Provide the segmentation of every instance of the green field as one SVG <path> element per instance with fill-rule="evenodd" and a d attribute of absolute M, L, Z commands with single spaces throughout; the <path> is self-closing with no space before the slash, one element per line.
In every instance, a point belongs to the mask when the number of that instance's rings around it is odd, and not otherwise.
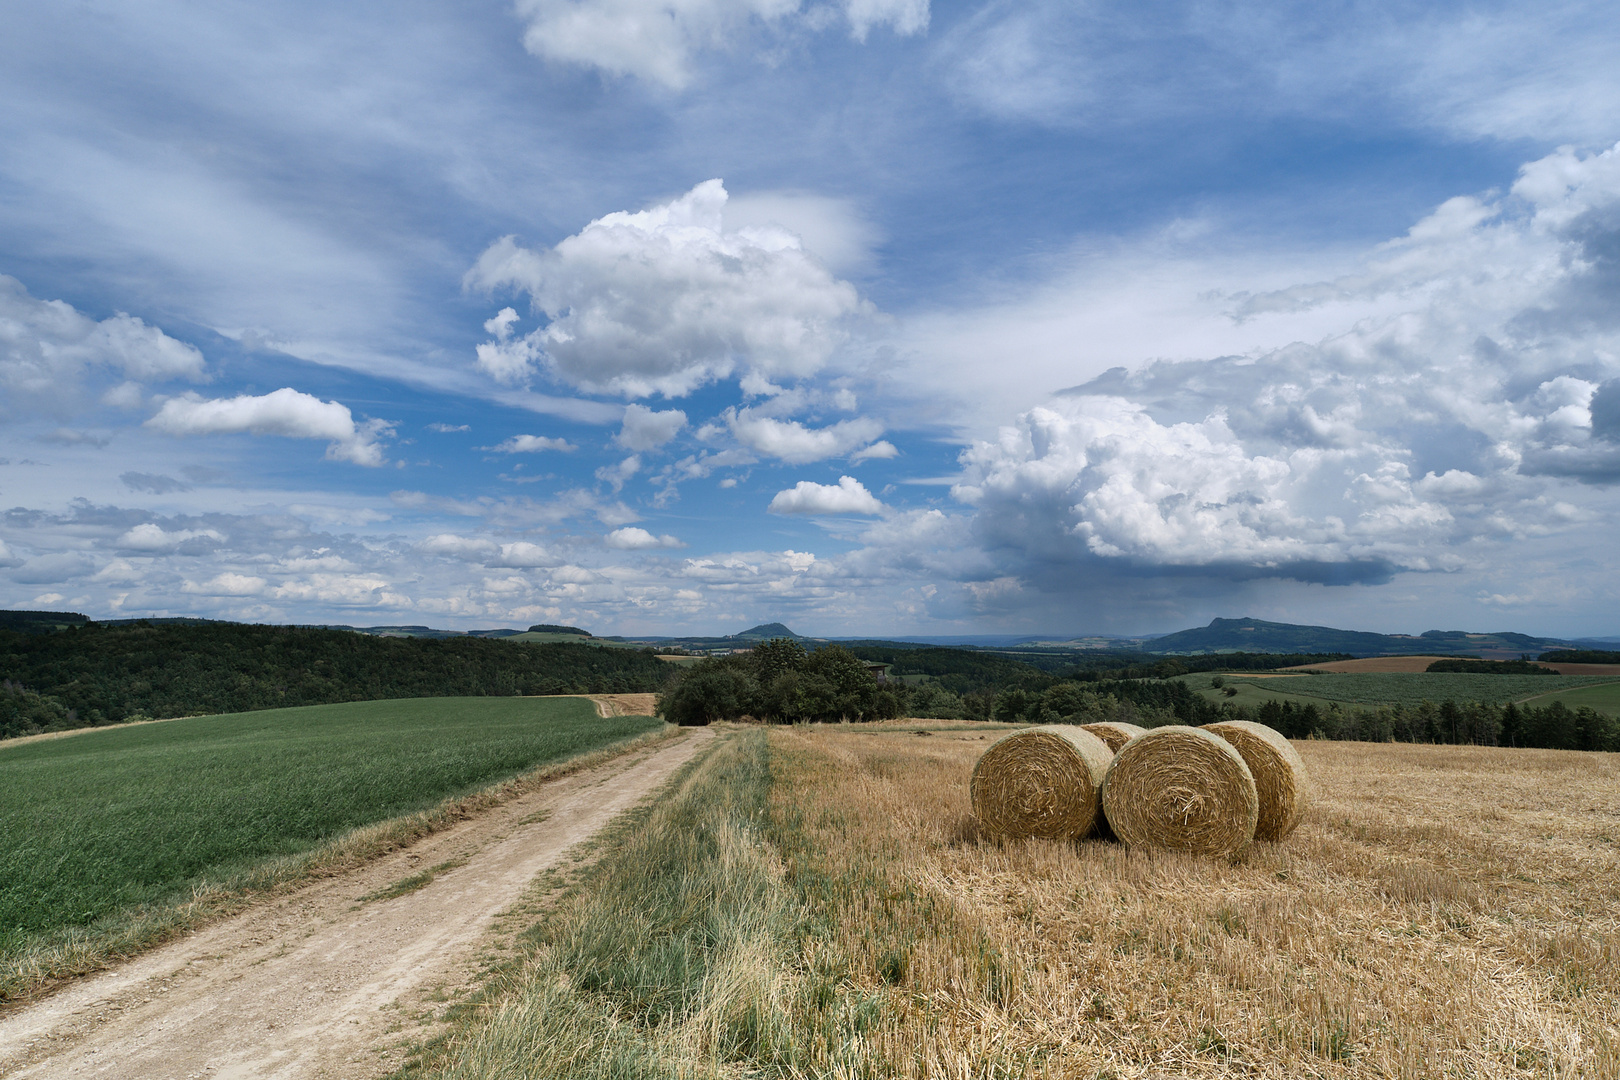
<path fill-rule="evenodd" d="M 102 730 L 0 748 L 0 954 L 12 953 L 44 935 L 142 907 L 182 900 L 199 881 L 220 881 L 273 857 L 306 852 L 355 828 L 417 811 L 547 763 L 560 761 L 662 726 L 651 717 L 600 718 L 589 700 L 481 697 L 390 700 L 251 712 Z"/>
<path fill-rule="evenodd" d="M 1221 675 L 1228 687 L 1236 687 L 1239 694 L 1229 697 L 1211 686 L 1212 675 L 1184 675 L 1183 680 L 1212 700 L 1252 706 L 1271 700 L 1291 700 L 1302 703 L 1330 701 L 1358 705 L 1416 705 L 1424 701 L 1482 702 L 1499 704 L 1535 698 L 1538 705 L 1550 704 L 1554 692 L 1571 707 L 1594 702 L 1566 697 L 1570 692 L 1593 694 L 1605 701 L 1604 693 L 1620 692 L 1620 683 L 1610 677 L 1595 676 L 1507 675 L 1456 673 L 1332 673 L 1291 677 L 1257 679 L 1238 674 Z"/>
<path fill-rule="evenodd" d="M 1620 681 L 1612 681 L 1605 684 L 1560 691 L 1544 696 L 1538 696 L 1528 699 L 1528 703 L 1541 708 L 1558 700 L 1571 709 L 1585 706 L 1611 716 L 1620 717 Z"/>

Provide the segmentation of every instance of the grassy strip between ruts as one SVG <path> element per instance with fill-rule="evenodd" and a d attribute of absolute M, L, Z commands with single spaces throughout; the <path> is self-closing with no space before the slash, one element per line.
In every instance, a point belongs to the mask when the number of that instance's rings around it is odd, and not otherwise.
<path fill-rule="evenodd" d="M 492 784 L 487 773 L 478 783 L 430 788 L 417 798 L 418 809 L 403 813 L 399 807 L 355 827 L 335 830 L 299 850 L 248 860 L 222 870 L 216 867 L 184 884 L 183 890 L 114 908 L 83 925 L 60 925 L 29 933 L 13 932 L 0 958 L 0 1004 L 26 998 L 64 978 L 81 975 L 154 946 L 238 909 L 263 895 L 295 887 L 308 879 L 346 871 L 545 783 L 678 734 L 678 729 L 647 717 L 596 718 L 600 736 L 563 740 L 545 753 L 530 753 L 526 765 L 496 773 Z M 593 706 L 585 699 L 559 699 L 595 718 Z M 189 721 L 155 726 L 171 731 Z M 432 699 L 443 706 L 456 704 L 452 699 Z M 252 714 L 256 722 L 267 715 Z"/>
<path fill-rule="evenodd" d="M 449 1035 L 401 1075 L 449 1080 L 775 1076 L 906 1077 L 1246 1077 L 1612 1076 L 1620 1065 L 1614 840 L 1590 806 L 1612 794 L 1615 755 L 1327 743 L 1304 744 L 1325 790 L 1319 808 L 1287 845 L 1260 845 L 1240 864 L 1127 851 L 1114 844 L 982 843 L 966 811 L 965 778 L 983 744 L 971 735 L 761 730 L 734 732 L 611 840 L 599 860 L 529 933 L 532 954 L 499 972 Z"/>

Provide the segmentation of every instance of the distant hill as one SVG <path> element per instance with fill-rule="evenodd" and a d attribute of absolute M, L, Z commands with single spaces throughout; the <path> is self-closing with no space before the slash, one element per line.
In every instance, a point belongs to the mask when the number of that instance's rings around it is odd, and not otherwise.
<path fill-rule="evenodd" d="M 798 640 L 802 637 L 796 634 L 783 624 L 776 622 L 756 626 L 732 636 L 737 639 L 752 640 L 769 640 L 775 638 L 789 638 Z"/>
<path fill-rule="evenodd" d="M 1342 630 L 1329 627 L 1276 623 L 1247 618 L 1237 619 L 1216 618 L 1206 627 L 1185 630 L 1150 640 L 1142 646 L 1144 652 L 1160 655 L 1187 655 L 1239 651 L 1270 653 L 1348 653 L 1358 656 L 1397 655 L 1455 655 L 1499 659 L 1516 659 L 1521 655 L 1568 647 L 1568 641 L 1510 633 L 1473 633 L 1462 631 L 1429 631 L 1419 635 L 1394 635 Z"/>
<path fill-rule="evenodd" d="M 535 624 L 528 627 L 528 632 L 533 633 L 566 634 L 587 637 L 592 637 L 591 633 L 582 629 L 573 626 L 556 624 Z"/>
<path fill-rule="evenodd" d="M 0 629 L 23 633 L 47 633 L 73 626 L 84 625 L 90 621 L 86 615 L 70 612 L 15 611 L 0 611 Z"/>

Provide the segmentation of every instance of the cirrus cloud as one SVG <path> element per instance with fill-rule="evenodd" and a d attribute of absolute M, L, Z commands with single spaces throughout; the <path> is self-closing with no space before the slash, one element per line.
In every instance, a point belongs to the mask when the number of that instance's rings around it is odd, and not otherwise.
<path fill-rule="evenodd" d="M 523 43 L 529 53 L 547 60 L 590 66 L 615 75 L 632 75 L 679 90 L 692 81 L 692 60 L 701 50 L 722 49 L 755 27 L 785 27 L 789 22 L 802 28 L 818 28 L 837 15 L 826 9 L 804 12 L 800 0 L 517 0 L 516 12 L 525 23 Z M 838 6 L 854 39 L 863 42 L 873 27 L 886 25 L 902 36 L 925 31 L 929 22 L 929 0 L 844 0 Z"/>

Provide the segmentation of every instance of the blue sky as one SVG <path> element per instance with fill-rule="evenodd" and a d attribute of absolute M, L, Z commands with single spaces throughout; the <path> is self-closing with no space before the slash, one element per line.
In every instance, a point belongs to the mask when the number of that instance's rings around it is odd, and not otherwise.
<path fill-rule="evenodd" d="M 98 617 L 157 614 L 472 628 L 563 620 L 603 633 L 726 633 L 769 619 L 819 634 L 1157 633 L 1239 614 L 1379 630 L 1508 629 L 1573 636 L 1620 633 L 1612 546 L 1620 465 L 1620 16 L 1611 5 L 942 3 L 925 0 L 521 0 L 505 3 L 179 5 L 11 6 L 0 23 L 0 606 L 71 608 Z"/>

